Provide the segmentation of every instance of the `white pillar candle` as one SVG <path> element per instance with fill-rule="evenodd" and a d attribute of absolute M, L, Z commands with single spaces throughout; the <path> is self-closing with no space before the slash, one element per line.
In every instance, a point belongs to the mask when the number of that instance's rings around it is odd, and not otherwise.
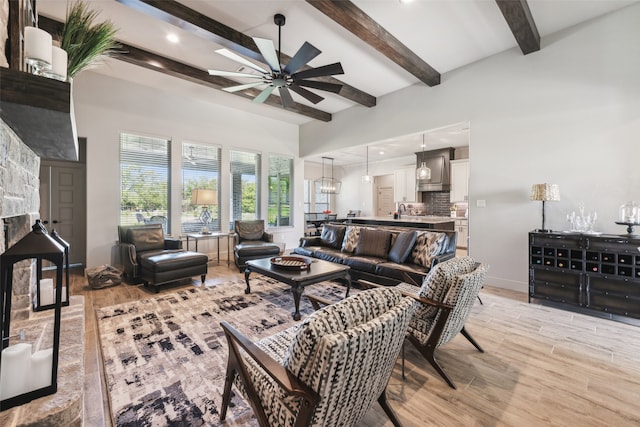
<path fill-rule="evenodd" d="M 52 66 L 51 71 L 47 74 L 49 76 L 62 81 L 66 81 L 67 75 L 67 52 L 61 48 L 56 46 L 52 46 Z"/>
<path fill-rule="evenodd" d="M 25 27 L 24 32 L 25 57 L 29 60 L 37 60 L 50 65 L 52 61 L 52 38 L 50 34 L 45 31 L 35 27 Z"/>
<path fill-rule="evenodd" d="M 62 293 L 61 302 L 64 303 L 67 301 L 67 287 L 63 285 L 62 288 Z M 53 287 L 53 300 L 55 303 L 57 294 L 56 292 L 56 288 L 54 287 Z"/>
<path fill-rule="evenodd" d="M 2 359 L 0 363 L 0 400 L 4 400 L 30 391 L 30 378 L 32 345 L 28 343 L 18 343 L 3 350 L 1 355 Z"/>
<path fill-rule="evenodd" d="M 48 278 L 48 279 L 40 279 L 39 291 L 40 303 L 39 307 L 45 306 L 49 305 L 54 304 L 54 294 L 53 279 Z"/>
<path fill-rule="evenodd" d="M 46 387 L 51 385 L 52 376 L 53 348 L 47 349 L 35 352 L 31 357 L 30 386 L 30 390 L 35 390 Z"/>

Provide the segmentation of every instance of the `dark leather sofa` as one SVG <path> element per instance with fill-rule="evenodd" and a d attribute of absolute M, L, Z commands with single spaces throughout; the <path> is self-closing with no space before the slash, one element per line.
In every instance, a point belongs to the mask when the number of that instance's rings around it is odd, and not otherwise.
<path fill-rule="evenodd" d="M 182 241 L 165 237 L 162 224 L 160 223 L 117 227 L 119 239 L 118 244 L 119 254 L 123 269 L 123 279 L 130 284 L 143 282 L 145 286 L 153 285 L 157 293 L 159 285 L 178 280 L 199 276 L 204 284 L 208 268 L 208 259 L 207 255 L 182 249 Z"/>
<path fill-rule="evenodd" d="M 325 224 L 321 236 L 301 237 L 299 246 L 292 253 L 350 266 L 352 279 L 356 280 L 360 278 L 386 285 L 394 285 L 400 282 L 413 282 L 419 285 L 433 266 L 439 263 L 455 257 L 457 232 L 446 230 L 430 230 L 401 227 L 348 225 L 340 224 Z"/>

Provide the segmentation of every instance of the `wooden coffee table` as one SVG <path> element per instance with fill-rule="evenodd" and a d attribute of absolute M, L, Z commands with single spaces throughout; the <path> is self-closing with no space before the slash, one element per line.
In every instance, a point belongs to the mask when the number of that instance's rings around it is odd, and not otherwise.
<path fill-rule="evenodd" d="M 270 258 L 251 260 L 247 261 L 247 266 L 245 270 L 246 294 L 250 293 L 250 288 L 249 277 L 252 271 L 269 277 L 291 286 L 294 299 L 295 309 L 293 316 L 294 320 L 300 320 L 299 306 L 301 297 L 305 287 L 322 281 L 343 278 L 347 280 L 347 289 L 345 297 L 349 295 L 351 284 L 350 267 L 321 260 L 313 259 L 308 271 L 300 271 L 283 269 L 272 265 Z"/>

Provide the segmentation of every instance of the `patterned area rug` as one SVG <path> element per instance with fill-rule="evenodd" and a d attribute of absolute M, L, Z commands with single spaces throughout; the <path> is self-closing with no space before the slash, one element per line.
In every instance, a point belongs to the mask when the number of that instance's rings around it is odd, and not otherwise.
<path fill-rule="evenodd" d="M 104 308 L 97 311 L 101 342 L 112 417 L 116 426 L 190 426 L 218 424 L 227 357 L 227 343 L 219 323 L 223 319 L 254 340 L 273 334 L 297 323 L 292 319 L 293 303 L 290 287 L 263 276 L 254 276 L 251 281 L 251 294 L 244 295 L 245 282 L 241 280 L 209 287 L 191 288 L 149 299 Z M 228 425 L 258 425 L 249 406 L 242 399 L 234 397 L 226 417 Z M 339 283 L 326 282 L 308 287 L 305 292 L 338 301 L 344 296 L 345 287 Z M 303 296 L 300 307 L 303 317 L 312 312 L 311 306 Z"/>

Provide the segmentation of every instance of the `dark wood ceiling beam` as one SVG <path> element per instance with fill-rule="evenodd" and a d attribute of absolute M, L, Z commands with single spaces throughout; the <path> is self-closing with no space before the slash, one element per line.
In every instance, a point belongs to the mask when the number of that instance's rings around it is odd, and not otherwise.
<path fill-rule="evenodd" d="M 429 65 L 353 3 L 347 0 L 305 0 L 310 4 L 362 40 L 374 48 L 401 67 L 428 85 L 433 86 L 440 84 L 440 73 Z"/>
<path fill-rule="evenodd" d="M 221 23 L 181 4 L 173 0 L 115 0 L 138 11 L 178 27 L 185 31 L 190 32 L 202 38 L 212 41 L 240 54 L 258 61 L 265 62 L 252 38 Z M 320 77 L 316 80 L 343 85 L 338 95 L 357 103 L 369 107 L 376 106 L 376 98 L 333 77 Z M 283 63 L 288 63 L 291 58 L 282 52 L 281 56 Z M 302 69 L 308 69 L 312 67 L 306 66 Z"/>
<path fill-rule="evenodd" d="M 122 46 L 123 53 L 117 55 L 113 58 L 141 67 L 208 87 L 220 90 L 226 87 L 237 85 L 236 81 L 217 76 L 211 76 L 205 71 L 133 46 L 119 41 Z M 325 122 L 329 122 L 332 118 L 332 114 L 296 102 L 293 107 L 286 109 L 292 112 Z M 44 16 L 39 15 L 39 27 L 52 34 L 62 33 L 63 23 Z M 250 89 L 232 94 L 251 100 L 262 91 L 255 89 Z M 272 106 L 282 108 L 280 98 L 271 94 L 263 103 Z"/>
<path fill-rule="evenodd" d="M 495 0 L 524 55 L 540 50 L 540 37 L 534 20 L 528 5 L 527 0 Z"/>

